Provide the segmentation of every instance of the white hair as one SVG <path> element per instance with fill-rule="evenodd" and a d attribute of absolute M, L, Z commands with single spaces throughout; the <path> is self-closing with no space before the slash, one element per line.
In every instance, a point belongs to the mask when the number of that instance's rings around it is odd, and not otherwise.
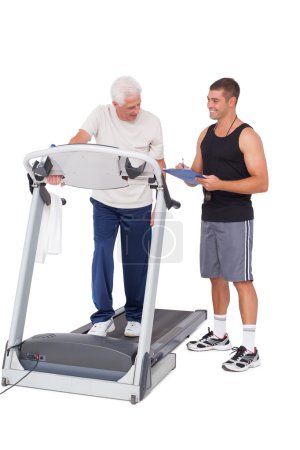
<path fill-rule="evenodd" d="M 122 76 L 114 81 L 111 87 L 111 94 L 112 100 L 116 102 L 120 105 L 123 105 L 126 97 L 133 96 L 140 96 L 142 90 L 140 85 L 133 77 L 127 76 Z"/>

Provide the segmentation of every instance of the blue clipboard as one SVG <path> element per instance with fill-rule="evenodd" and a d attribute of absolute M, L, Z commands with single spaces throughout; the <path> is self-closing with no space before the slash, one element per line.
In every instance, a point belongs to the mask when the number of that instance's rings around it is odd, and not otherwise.
<path fill-rule="evenodd" d="M 183 180 L 184 181 L 195 185 L 200 184 L 200 183 L 195 180 L 195 177 L 205 178 L 203 175 L 196 172 L 191 169 L 163 169 L 164 171 L 165 172 L 178 178 Z"/>

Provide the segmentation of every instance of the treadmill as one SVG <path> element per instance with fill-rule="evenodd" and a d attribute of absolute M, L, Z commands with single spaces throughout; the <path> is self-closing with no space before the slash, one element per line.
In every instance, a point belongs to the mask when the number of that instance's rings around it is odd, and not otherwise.
<path fill-rule="evenodd" d="M 114 147 L 91 144 L 73 144 L 59 146 L 27 154 L 23 162 L 28 174 L 32 199 L 9 337 L 5 350 L 2 374 L 2 386 L 15 385 L 110 398 L 127 400 L 134 404 L 140 401 L 172 370 L 176 367 L 176 354 L 171 352 L 188 337 L 207 317 L 206 310 L 187 311 L 155 309 L 156 296 L 163 240 L 166 212 L 170 207 L 179 208 L 180 204 L 171 198 L 164 177 L 156 160 L 146 154 L 124 150 Z M 46 332 L 23 340 L 24 328 L 43 209 L 51 205 L 51 197 L 46 188 L 45 178 L 49 175 L 62 175 L 65 184 L 73 187 L 91 189 L 122 189 L 131 184 L 140 184 L 147 185 L 156 190 L 157 195 L 155 220 L 152 235 L 140 336 L 135 338 L 125 337 L 124 332 L 126 321 L 123 307 L 117 310 L 114 317 L 115 331 L 104 337 L 86 334 L 93 324 L 89 323 L 69 333 Z"/>

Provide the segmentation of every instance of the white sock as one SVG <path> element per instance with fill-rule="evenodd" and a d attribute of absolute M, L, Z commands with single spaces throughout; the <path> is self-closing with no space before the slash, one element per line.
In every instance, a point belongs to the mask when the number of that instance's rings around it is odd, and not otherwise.
<path fill-rule="evenodd" d="M 243 341 L 242 345 L 248 350 L 252 352 L 254 352 L 254 345 L 255 337 L 256 325 L 250 325 L 246 324 L 248 325 L 243 325 Z"/>
<path fill-rule="evenodd" d="M 226 333 L 226 315 L 214 315 L 214 326 L 213 331 L 214 335 L 218 337 L 219 338 L 223 338 Z"/>

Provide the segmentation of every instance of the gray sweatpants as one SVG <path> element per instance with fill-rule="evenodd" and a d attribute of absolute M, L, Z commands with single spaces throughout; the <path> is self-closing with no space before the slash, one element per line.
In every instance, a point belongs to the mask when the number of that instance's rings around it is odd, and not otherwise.
<path fill-rule="evenodd" d="M 200 263 L 201 276 L 205 278 L 222 278 L 228 281 L 246 281 L 253 280 L 252 269 L 253 224 L 253 220 L 241 222 L 212 222 L 202 221 L 201 226 Z"/>

